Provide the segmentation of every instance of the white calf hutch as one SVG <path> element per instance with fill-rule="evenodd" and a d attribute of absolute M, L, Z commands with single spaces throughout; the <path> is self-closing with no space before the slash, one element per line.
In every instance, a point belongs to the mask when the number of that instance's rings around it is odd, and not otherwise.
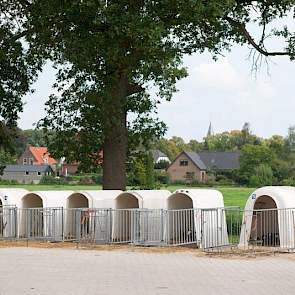
<path fill-rule="evenodd" d="M 17 212 L 16 207 L 18 203 L 18 202 L 28 191 L 24 189 L 12 189 L 6 188 L 8 189 L 0 189 L 0 210 L 1 208 L 0 215 L 0 237 L 5 238 L 11 238 L 16 236 L 17 230 Z"/>
<path fill-rule="evenodd" d="M 65 235 L 66 239 L 79 239 L 83 237 L 83 239 L 90 239 L 94 242 L 99 243 L 99 242 L 104 243 L 111 240 L 111 236 L 112 216 L 111 218 L 112 210 L 115 206 L 115 200 L 118 195 L 122 193 L 122 191 L 116 190 L 102 190 L 100 191 L 77 191 L 70 195 L 67 200 L 66 213 L 66 224 Z"/>
<path fill-rule="evenodd" d="M 63 227 L 65 215 L 63 208 L 66 208 L 67 198 L 73 193 L 70 191 L 40 191 L 36 192 L 28 192 L 19 199 L 17 203 L 18 209 L 19 227 L 18 233 L 20 238 L 45 238 L 57 240 L 63 239 Z"/>
<path fill-rule="evenodd" d="M 183 189 L 175 191 L 167 200 L 168 215 L 168 238 L 170 243 L 175 244 L 181 244 L 185 241 L 192 243 L 196 243 L 203 248 L 209 248 L 213 246 L 222 246 L 228 244 L 228 239 L 226 221 L 223 196 L 219 191 L 211 189 Z"/>
<path fill-rule="evenodd" d="M 251 194 L 247 201 L 244 212 L 239 245 L 241 248 L 246 247 L 254 243 L 263 246 L 273 246 L 282 248 L 295 249 L 295 239 L 294 235 L 295 229 L 295 187 L 264 187 L 257 190 Z"/>
<path fill-rule="evenodd" d="M 164 213 L 163 209 L 166 209 L 167 199 L 171 193 L 167 190 L 138 190 L 134 191 L 130 191 L 122 192 L 114 201 L 114 209 L 115 209 L 113 221 L 113 242 L 131 242 L 138 244 L 144 243 L 147 244 L 158 244 L 164 242 Z M 136 209 L 138 210 L 131 210 Z"/>

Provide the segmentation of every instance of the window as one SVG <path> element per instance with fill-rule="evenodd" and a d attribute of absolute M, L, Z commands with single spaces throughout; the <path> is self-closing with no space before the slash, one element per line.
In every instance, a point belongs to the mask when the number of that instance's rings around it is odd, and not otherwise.
<path fill-rule="evenodd" d="M 38 173 L 37 171 L 38 176 L 42 175 L 41 174 L 40 170 Z"/>
<path fill-rule="evenodd" d="M 186 179 L 189 180 L 193 180 L 195 176 L 195 173 L 193 172 L 186 172 Z"/>
<path fill-rule="evenodd" d="M 33 162 L 33 158 L 30 158 L 29 160 L 29 164 L 32 165 L 33 165 L 34 161 Z"/>
<path fill-rule="evenodd" d="M 188 166 L 188 160 L 180 160 L 180 166 Z"/>
<path fill-rule="evenodd" d="M 29 175 L 29 171 L 26 171 L 25 174 L 28 175 Z"/>
<path fill-rule="evenodd" d="M 26 165 L 27 163 L 27 158 L 23 158 L 23 165 Z"/>

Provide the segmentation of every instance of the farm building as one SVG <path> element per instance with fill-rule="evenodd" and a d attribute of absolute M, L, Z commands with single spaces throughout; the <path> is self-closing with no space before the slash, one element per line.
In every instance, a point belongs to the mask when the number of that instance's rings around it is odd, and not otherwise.
<path fill-rule="evenodd" d="M 259 188 L 249 196 L 245 208 L 240 238 L 240 247 L 247 247 L 252 243 L 259 244 L 263 246 L 278 246 L 282 248 L 295 248 L 295 239 L 294 235 L 295 221 L 295 187 L 274 187 L 267 187 Z"/>
<path fill-rule="evenodd" d="M 51 166 L 47 165 L 8 165 L 4 168 L 3 173 L 4 174 L 0 176 L 0 178 L 3 180 L 15 181 L 19 183 L 28 184 L 32 183 L 37 184 L 41 181 L 42 177 L 49 175 L 53 173 Z"/>
<path fill-rule="evenodd" d="M 240 152 L 198 152 L 182 151 L 170 165 L 167 169 L 168 174 L 171 182 L 180 182 L 178 181 L 189 183 L 196 181 L 201 182 L 206 182 L 208 177 L 207 176 L 207 171 L 217 171 L 222 172 L 235 170 L 240 168 L 240 163 L 239 165 Z"/>

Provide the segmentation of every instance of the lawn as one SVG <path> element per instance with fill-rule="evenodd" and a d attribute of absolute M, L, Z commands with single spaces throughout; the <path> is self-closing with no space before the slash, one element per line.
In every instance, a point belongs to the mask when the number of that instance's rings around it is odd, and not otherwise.
<path fill-rule="evenodd" d="M 226 207 L 231 206 L 238 206 L 244 208 L 247 199 L 251 193 L 255 190 L 254 188 L 236 187 L 215 187 L 222 193 L 224 197 L 224 202 Z M 9 185 L 11 186 L 4 185 L 0 185 L 0 188 L 8 188 L 6 187 L 15 188 L 22 188 L 26 189 L 30 191 L 36 191 L 57 190 L 71 190 L 75 191 L 80 190 L 99 190 L 103 188 L 99 185 Z M 172 192 L 178 189 L 185 188 L 185 186 L 179 185 L 171 185 L 162 189 L 167 189 Z"/>

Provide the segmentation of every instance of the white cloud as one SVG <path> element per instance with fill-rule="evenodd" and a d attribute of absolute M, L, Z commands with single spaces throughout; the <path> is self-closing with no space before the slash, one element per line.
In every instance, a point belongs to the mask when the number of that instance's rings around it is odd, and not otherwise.
<path fill-rule="evenodd" d="M 233 91 L 239 88 L 243 87 L 243 81 L 237 71 L 227 59 L 225 58 L 216 61 L 212 61 L 205 63 L 201 63 L 196 67 L 194 71 L 195 79 L 197 83 L 200 87 L 213 88 L 217 90 L 228 91 Z"/>

